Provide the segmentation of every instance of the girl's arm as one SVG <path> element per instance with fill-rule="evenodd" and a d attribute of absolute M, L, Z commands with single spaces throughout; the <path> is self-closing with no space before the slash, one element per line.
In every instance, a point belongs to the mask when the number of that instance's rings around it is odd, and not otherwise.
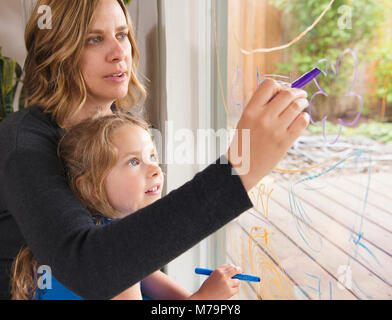
<path fill-rule="evenodd" d="M 142 297 L 139 283 L 138 283 L 134 285 L 121 293 L 110 300 L 142 300 Z"/>
<path fill-rule="evenodd" d="M 241 273 L 241 269 L 231 264 L 226 264 L 214 270 L 211 274 L 204 282 L 198 291 L 189 298 L 192 300 L 225 300 L 230 298 L 237 294 L 239 290 L 240 284 L 240 280 L 231 278 L 235 275 Z"/>
<path fill-rule="evenodd" d="M 214 271 L 204 282 L 199 290 L 193 294 L 183 288 L 161 271 L 157 271 L 142 281 L 142 290 L 143 294 L 155 300 L 184 300 L 188 299 L 193 300 L 220 300 L 229 299 L 239 291 L 240 281 L 236 279 L 231 279 L 235 275 L 241 273 L 241 269 L 230 264 L 226 264 L 214 270 Z"/>
<path fill-rule="evenodd" d="M 164 273 L 160 271 L 156 271 L 142 281 L 142 290 L 143 294 L 155 300 L 183 300 L 187 299 L 191 296 L 190 292 L 183 288 L 170 278 Z"/>

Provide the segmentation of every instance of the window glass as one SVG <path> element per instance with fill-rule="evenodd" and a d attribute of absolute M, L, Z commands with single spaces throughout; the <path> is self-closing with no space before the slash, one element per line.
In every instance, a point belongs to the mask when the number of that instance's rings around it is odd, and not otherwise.
<path fill-rule="evenodd" d="M 261 283 L 242 282 L 239 299 L 392 299 L 392 200 L 390 193 L 392 186 L 392 78 L 392 2 L 379 0 L 347 1 L 339 0 L 228 0 L 227 30 L 217 30 L 217 40 L 224 36 L 227 42 L 219 40 L 215 44 L 218 60 L 217 75 L 222 84 L 218 89 L 224 103 L 227 128 L 234 128 L 252 94 L 266 78 L 292 83 L 297 78 L 316 67 L 323 71 L 316 79 L 305 87 L 311 103 L 307 111 L 311 117 L 311 124 L 269 176 L 265 177 L 249 194 L 255 206 L 226 227 L 226 259 L 242 267 L 243 272 L 259 276 Z M 214 10 L 214 19 L 221 19 Z"/>

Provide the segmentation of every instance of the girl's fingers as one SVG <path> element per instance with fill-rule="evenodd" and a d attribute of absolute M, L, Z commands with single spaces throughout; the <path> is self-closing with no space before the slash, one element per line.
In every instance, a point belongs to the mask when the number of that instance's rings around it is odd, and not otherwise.
<path fill-rule="evenodd" d="M 231 282 L 232 289 L 233 288 L 238 288 L 240 285 L 240 280 L 236 279 L 232 279 Z"/>
<path fill-rule="evenodd" d="M 227 275 L 230 279 L 231 278 L 236 275 L 240 273 L 241 273 L 241 268 L 237 267 L 233 265 L 231 265 L 230 268 L 227 269 Z"/>

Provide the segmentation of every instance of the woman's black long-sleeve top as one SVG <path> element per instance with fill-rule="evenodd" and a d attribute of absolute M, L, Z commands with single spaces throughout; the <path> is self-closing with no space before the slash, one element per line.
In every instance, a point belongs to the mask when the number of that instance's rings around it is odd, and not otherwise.
<path fill-rule="evenodd" d="M 57 155 L 57 145 L 64 131 L 35 105 L 9 116 L 0 123 L 0 298 L 9 299 L 10 270 L 12 262 L 23 243 L 27 242 L 40 264 L 50 266 L 53 274 L 57 279 L 74 292 L 86 299 L 109 299 L 163 266 L 252 206 L 247 193 L 237 175 L 232 175 L 232 167 L 228 164 L 212 164 L 181 187 L 171 192 L 165 197 L 129 216 L 105 226 L 95 225 L 93 219 L 70 190 L 62 174 L 61 163 Z"/>

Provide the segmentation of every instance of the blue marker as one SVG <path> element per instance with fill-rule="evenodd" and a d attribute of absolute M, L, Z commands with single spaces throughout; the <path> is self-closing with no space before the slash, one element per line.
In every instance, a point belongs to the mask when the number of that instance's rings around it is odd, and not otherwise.
<path fill-rule="evenodd" d="M 300 78 L 294 81 L 291 86 L 293 88 L 302 88 L 309 83 L 321 73 L 321 70 L 317 69 L 319 68 L 314 68 L 314 69 L 300 77 Z"/>
<path fill-rule="evenodd" d="M 255 282 L 260 282 L 260 278 L 255 276 L 243 274 L 238 274 L 234 276 L 231 278 L 244 281 Z M 195 268 L 195 273 L 198 274 L 205 275 L 209 275 L 215 270 L 201 268 Z"/>

